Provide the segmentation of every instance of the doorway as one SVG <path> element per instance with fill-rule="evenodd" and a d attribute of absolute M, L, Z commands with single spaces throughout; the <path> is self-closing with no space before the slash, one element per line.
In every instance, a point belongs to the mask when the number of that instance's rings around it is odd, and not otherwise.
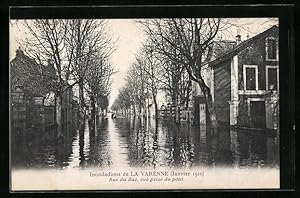
<path fill-rule="evenodd" d="M 258 128 L 266 128 L 266 116 L 265 101 L 250 101 L 250 111 L 251 127 Z"/>

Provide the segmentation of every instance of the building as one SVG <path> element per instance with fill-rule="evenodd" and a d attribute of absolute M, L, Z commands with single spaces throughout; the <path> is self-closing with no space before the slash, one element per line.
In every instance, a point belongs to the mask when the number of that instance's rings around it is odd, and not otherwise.
<path fill-rule="evenodd" d="M 278 26 L 274 26 L 269 29 L 255 36 L 244 41 L 241 41 L 241 35 L 237 36 L 236 44 L 226 48 L 221 54 L 215 57 L 211 57 L 203 64 L 203 74 L 204 80 L 211 90 L 212 98 L 214 103 L 219 124 L 226 125 L 254 128 L 264 128 L 277 129 L 279 121 L 278 119 L 279 91 L 279 54 L 278 43 L 279 33 Z M 207 114 L 207 110 L 201 92 L 194 82 L 193 94 L 195 98 L 195 106 L 199 108 L 199 116 L 200 122 L 206 122 Z"/>
<path fill-rule="evenodd" d="M 37 63 L 36 60 L 29 57 L 19 48 L 16 52 L 16 57 L 10 62 L 11 86 L 11 116 L 12 128 L 18 128 L 18 131 L 22 131 L 29 128 L 45 126 L 55 126 L 55 96 L 54 96 L 56 81 L 56 73 L 55 69 L 49 60 L 47 65 Z M 69 123 L 76 118 L 76 113 L 74 112 L 77 106 L 73 99 L 73 93 L 72 88 L 66 81 L 66 88 L 62 96 L 62 119 L 63 127 L 67 128 Z"/>
<path fill-rule="evenodd" d="M 22 87 L 27 99 L 38 96 L 44 97 L 48 93 L 52 91 L 55 84 L 56 74 L 55 69 L 52 64 L 51 65 L 49 60 L 48 65 L 39 64 L 35 60 L 24 54 L 23 50 L 20 48 L 16 50 L 16 56 L 10 63 L 11 90 L 14 91 L 18 87 Z"/>
<path fill-rule="evenodd" d="M 214 101 L 214 77 L 212 68 L 210 67 L 209 66 L 208 62 L 215 60 L 223 55 L 230 50 L 237 46 L 237 41 L 227 40 L 218 40 L 220 41 L 215 41 L 209 46 L 208 51 L 206 55 L 206 59 L 204 60 L 204 64 L 202 67 L 202 76 L 204 80 L 208 87 L 210 87 L 213 101 Z M 208 118 L 206 103 L 205 98 L 198 84 L 194 82 L 192 82 L 192 97 L 191 101 L 193 101 L 193 110 L 192 108 L 194 118 L 194 122 L 195 124 L 206 125 Z"/>

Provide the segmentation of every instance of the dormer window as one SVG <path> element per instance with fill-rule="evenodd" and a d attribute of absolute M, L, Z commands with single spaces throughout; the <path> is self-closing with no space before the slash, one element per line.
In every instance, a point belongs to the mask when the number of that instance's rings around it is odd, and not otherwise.
<path fill-rule="evenodd" d="M 267 38 L 266 39 L 266 60 L 278 60 L 278 50 L 277 39 L 273 37 L 269 37 Z"/>

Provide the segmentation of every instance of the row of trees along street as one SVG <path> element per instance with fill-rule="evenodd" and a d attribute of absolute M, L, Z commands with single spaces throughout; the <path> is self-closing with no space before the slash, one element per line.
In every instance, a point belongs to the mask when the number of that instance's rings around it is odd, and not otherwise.
<path fill-rule="evenodd" d="M 116 47 L 111 34 L 110 33 L 108 24 L 106 20 L 82 19 L 69 19 L 65 20 L 59 19 L 40 19 L 38 20 L 28 20 L 22 21 L 22 25 L 26 30 L 26 39 L 22 42 L 22 47 L 27 55 L 34 59 L 40 64 L 45 64 L 50 62 L 55 71 L 56 75 L 46 76 L 51 78 L 52 85 L 46 88 L 55 93 L 56 118 L 57 132 L 58 136 L 63 136 L 62 129 L 62 97 L 67 88 L 77 86 L 79 99 L 80 119 L 85 117 L 85 110 L 88 105 L 89 100 L 92 108 L 90 116 L 95 117 L 97 106 L 107 110 L 108 102 L 108 96 L 110 92 L 112 82 L 111 77 L 115 71 L 110 61 L 110 58 Z M 31 75 L 38 75 L 43 78 L 46 77 L 44 73 L 34 74 Z"/>
<path fill-rule="evenodd" d="M 207 58 L 208 50 L 212 44 L 217 35 L 224 33 L 232 25 L 226 19 L 210 18 L 186 18 L 174 19 L 149 19 L 136 21 L 146 34 L 147 39 L 137 56 L 126 76 L 126 84 L 119 92 L 119 96 L 113 105 L 113 109 L 121 109 L 126 114 L 132 105 L 134 114 L 141 111 L 142 107 L 146 108 L 146 100 L 151 94 L 155 107 L 155 116 L 157 119 L 157 105 L 156 98 L 158 90 L 164 90 L 173 105 L 188 105 L 190 98 L 192 81 L 196 82 L 200 88 L 205 98 L 209 116 L 209 124 L 213 132 L 217 131 L 218 125 L 217 118 L 211 94 L 210 89 L 206 84 L 202 75 L 203 65 L 203 61 Z M 194 121 L 196 125 L 199 119 L 195 118 Z M 193 113 L 197 116 L 197 111 Z"/>

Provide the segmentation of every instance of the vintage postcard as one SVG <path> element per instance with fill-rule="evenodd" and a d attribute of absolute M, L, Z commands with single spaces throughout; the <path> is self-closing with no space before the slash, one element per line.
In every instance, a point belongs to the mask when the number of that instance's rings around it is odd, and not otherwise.
<path fill-rule="evenodd" d="M 86 19 L 82 18 L 70 19 L 10 19 L 10 83 L 11 191 L 73 190 L 138 190 L 261 189 L 280 189 L 279 138 L 279 22 L 278 18 L 257 18 L 150 18 L 114 19 L 104 18 Z"/>

